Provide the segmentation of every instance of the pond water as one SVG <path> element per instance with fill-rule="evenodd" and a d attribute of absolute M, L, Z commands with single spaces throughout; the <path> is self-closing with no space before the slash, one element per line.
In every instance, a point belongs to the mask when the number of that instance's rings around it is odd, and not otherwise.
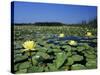
<path fill-rule="evenodd" d="M 59 44 L 60 41 L 64 41 L 73 40 L 77 41 L 79 43 L 87 43 L 91 46 L 94 47 L 98 46 L 96 45 L 98 44 L 92 41 L 98 39 L 96 38 L 91 38 L 85 37 L 73 36 L 66 36 L 61 38 L 57 36 L 53 35 L 55 36 L 51 36 L 53 37 L 47 39 L 48 44 L 49 43 L 52 43 L 56 45 Z"/>

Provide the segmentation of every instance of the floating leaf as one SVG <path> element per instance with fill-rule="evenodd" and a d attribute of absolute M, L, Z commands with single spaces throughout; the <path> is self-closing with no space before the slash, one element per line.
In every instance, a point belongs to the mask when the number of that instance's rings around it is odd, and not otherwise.
<path fill-rule="evenodd" d="M 78 46 L 77 49 L 78 51 L 82 51 L 85 50 L 85 47 L 81 46 Z"/>
<path fill-rule="evenodd" d="M 57 69 L 58 68 L 63 65 L 63 64 L 65 61 L 67 57 L 66 58 L 66 53 L 64 52 L 59 52 L 61 53 L 57 53 L 56 56 L 56 60 L 55 61 Z"/>
<path fill-rule="evenodd" d="M 66 55 L 68 57 L 72 56 L 72 52 L 67 52 Z"/>
<path fill-rule="evenodd" d="M 27 73 L 27 69 L 22 69 L 16 72 L 17 73 Z"/>
<path fill-rule="evenodd" d="M 14 54 L 20 54 L 21 52 L 21 50 L 14 50 Z"/>
<path fill-rule="evenodd" d="M 67 61 L 67 65 L 72 65 L 74 62 L 72 58 L 70 57 L 68 57 Z"/>
<path fill-rule="evenodd" d="M 94 48 L 91 48 L 85 51 L 87 52 L 85 53 L 90 54 L 95 54 Z"/>
<path fill-rule="evenodd" d="M 52 71 L 57 71 L 57 68 L 55 63 L 51 64 L 48 64 L 49 70 Z"/>
<path fill-rule="evenodd" d="M 18 69 L 19 64 L 15 64 L 17 65 L 14 65 L 14 71 L 17 71 Z"/>
<path fill-rule="evenodd" d="M 78 49 L 75 47 L 71 47 L 72 51 L 76 51 Z"/>
<path fill-rule="evenodd" d="M 87 63 L 89 61 L 97 61 L 97 59 L 96 58 L 92 59 L 94 58 L 90 59 L 92 58 L 86 58 Z"/>
<path fill-rule="evenodd" d="M 60 49 L 60 46 L 54 45 L 52 43 L 51 48 L 56 49 Z"/>
<path fill-rule="evenodd" d="M 56 44 L 55 49 L 60 49 L 60 46 L 57 46 Z"/>
<path fill-rule="evenodd" d="M 80 70 L 85 69 L 87 68 L 83 65 L 79 64 L 75 64 L 71 66 L 71 70 Z"/>
<path fill-rule="evenodd" d="M 92 69 L 97 68 L 97 61 L 91 60 L 92 61 L 88 61 L 86 64 L 86 66 L 88 69 Z"/>
<path fill-rule="evenodd" d="M 14 62 L 17 62 L 22 61 L 28 59 L 28 56 L 22 55 L 24 56 L 19 56 L 15 57 Z"/>
<path fill-rule="evenodd" d="M 32 64 L 34 65 L 38 64 L 38 61 L 37 61 L 35 56 L 33 56 L 32 59 Z M 31 59 L 28 60 L 31 62 Z"/>
<path fill-rule="evenodd" d="M 59 49 L 53 49 L 53 52 L 61 52 L 61 50 Z"/>
<path fill-rule="evenodd" d="M 46 42 L 41 41 L 40 40 L 38 44 L 43 47 L 44 45 L 45 47 Z"/>
<path fill-rule="evenodd" d="M 28 73 L 39 72 L 43 72 L 44 68 L 45 67 L 39 66 L 33 66 L 29 68 L 28 69 Z"/>
<path fill-rule="evenodd" d="M 79 61 L 83 60 L 83 56 L 77 55 L 73 55 L 72 57 L 73 61 Z"/>
<path fill-rule="evenodd" d="M 22 63 L 19 65 L 19 69 L 25 69 L 29 67 L 30 67 L 30 62 L 25 62 L 23 63 Z"/>
<path fill-rule="evenodd" d="M 50 48 L 54 49 L 55 47 L 55 45 L 53 44 L 49 44 L 50 46 Z"/>
<path fill-rule="evenodd" d="M 67 45 L 65 47 L 64 45 L 65 51 L 71 51 L 71 46 Z"/>
<path fill-rule="evenodd" d="M 49 72 L 49 68 L 47 67 L 44 68 L 45 72 Z"/>
<path fill-rule="evenodd" d="M 58 42 L 61 44 L 59 45 L 62 45 L 67 44 L 65 43 L 67 42 L 63 41 Z"/>
<path fill-rule="evenodd" d="M 14 49 L 16 49 L 17 50 L 22 48 L 23 47 L 19 44 L 21 43 L 18 43 L 14 42 Z"/>
<path fill-rule="evenodd" d="M 86 43 L 85 42 L 82 46 L 86 49 L 89 49 L 90 46 Z"/>
<path fill-rule="evenodd" d="M 37 52 L 36 56 L 37 55 L 43 57 L 45 59 L 49 59 L 50 57 L 47 53 L 41 52 Z"/>
<path fill-rule="evenodd" d="M 97 43 L 97 39 L 94 39 L 93 42 L 96 43 Z"/>
<path fill-rule="evenodd" d="M 94 54 L 89 54 L 85 53 L 86 58 L 95 59 L 96 59 L 96 55 Z"/>
<path fill-rule="evenodd" d="M 47 48 L 43 47 L 38 48 L 36 49 L 39 50 L 41 52 L 46 52 L 47 50 Z"/>
<path fill-rule="evenodd" d="M 72 55 L 77 55 L 77 53 L 78 52 L 74 51 L 73 50 Z"/>
<path fill-rule="evenodd" d="M 53 51 L 53 49 L 49 48 L 48 49 L 47 53 L 52 53 Z"/>

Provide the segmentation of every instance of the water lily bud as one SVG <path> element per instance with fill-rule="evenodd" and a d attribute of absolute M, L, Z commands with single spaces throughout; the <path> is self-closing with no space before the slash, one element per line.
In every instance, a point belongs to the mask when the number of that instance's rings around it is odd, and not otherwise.
<path fill-rule="evenodd" d="M 58 35 L 60 36 L 58 37 L 62 37 L 66 36 L 62 33 Z"/>
<path fill-rule="evenodd" d="M 92 36 L 92 33 L 91 32 L 87 32 L 86 35 L 88 37 Z"/>
<path fill-rule="evenodd" d="M 67 43 L 70 45 L 74 45 L 73 46 L 77 45 L 77 42 L 73 40 L 71 40 Z"/>

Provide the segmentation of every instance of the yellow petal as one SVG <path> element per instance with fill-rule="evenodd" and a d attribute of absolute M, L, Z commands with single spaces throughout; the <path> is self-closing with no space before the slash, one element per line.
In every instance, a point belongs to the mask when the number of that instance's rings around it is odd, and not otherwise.
<path fill-rule="evenodd" d="M 28 51 L 28 49 L 23 49 L 22 52 L 24 52 Z"/>
<path fill-rule="evenodd" d="M 77 42 L 73 40 L 70 40 L 69 43 L 69 45 L 77 45 Z"/>
<path fill-rule="evenodd" d="M 36 47 L 36 43 L 33 41 L 28 41 L 24 42 L 24 44 L 22 44 L 25 49 L 29 49 L 30 50 Z"/>
<path fill-rule="evenodd" d="M 63 34 L 59 34 L 59 37 L 62 37 L 66 36 L 62 33 Z"/>
<path fill-rule="evenodd" d="M 90 37 L 88 36 L 92 36 L 92 33 L 91 32 L 87 32 L 86 35 L 86 36 Z"/>

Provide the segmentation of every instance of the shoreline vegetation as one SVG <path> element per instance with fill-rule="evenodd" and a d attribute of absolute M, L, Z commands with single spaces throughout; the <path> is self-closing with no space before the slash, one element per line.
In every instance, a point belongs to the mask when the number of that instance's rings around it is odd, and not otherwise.
<path fill-rule="evenodd" d="M 26 73 L 43 72 L 62 71 L 79 70 L 96 69 L 97 67 L 97 21 L 92 21 L 92 22 L 80 24 L 75 24 L 69 25 L 56 22 L 57 23 L 51 22 L 53 23 L 48 23 L 40 22 L 33 24 L 14 24 L 13 27 L 14 27 L 14 31 L 12 31 L 14 34 L 13 41 L 13 45 L 14 47 L 12 51 L 13 51 L 14 55 L 13 54 L 14 59 L 14 63 L 13 61 L 14 67 L 13 72 L 16 73 Z"/>
<path fill-rule="evenodd" d="M 95 19 L 88 21 L 89 22 L 83 21 L 82 22 L 75 24 L 67 24 L 59 22 L 43 22 L 29 23 L 10 23 L 13 25 L 20 26 L 18 25 L 23 25 L 23 26 L 27 25 L 31 26 L 29 25 L 36 26 L 74 26 L 72 25 L 79 26 L 88 26 L 97 27 L 97 19 Z"/>

